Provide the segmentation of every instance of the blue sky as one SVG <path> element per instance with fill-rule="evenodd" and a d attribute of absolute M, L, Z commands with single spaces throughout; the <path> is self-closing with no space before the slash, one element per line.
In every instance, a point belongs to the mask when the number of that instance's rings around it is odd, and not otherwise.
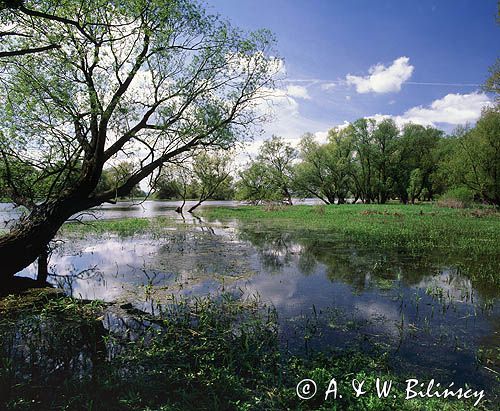
<path fill-rule="evenodd" d="M 323 135 L 330 128 L 361 117 L 392 116 L 399 124 L 408 121 L 435 125 L 450 132 L 459 123 L 476 121 L 482 107 L 491 103 L 493 98 L 482 93 L 477 85 L 484 82 L 488 69 L 499 55 L 500 25 L 496 24 L 497 0 L 491 0 L 270 0 L 206 0 L 207 8 L 227 18 L 235 25 L 247 30 L 268 28 L 276 34 L 278 55 L 284 59 L 287 80 L 280 84 L 286 95 L 276 106 L 275 120 L 265 127 L 268 134 L 276 133 L 290 139 L 297 139 L 305 130 Z"/>

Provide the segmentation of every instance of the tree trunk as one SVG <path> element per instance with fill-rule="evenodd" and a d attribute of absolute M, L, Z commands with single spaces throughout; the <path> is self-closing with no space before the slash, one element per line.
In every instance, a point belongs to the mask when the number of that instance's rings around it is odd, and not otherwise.
<path fill-rule="evenodd" d="M 48 263 L 49 253 L 47 245 L 45 248 L 39 256 L 38 259 L 38 265 L 37 282 L 41 284 L 45 284 L 47 282 L 48 274 Z"/>
<path fill-rule="evenodd" d="M 183 211 L 186 201 L 187 191 L 187 187 L 184 183 L 184 187 L 182 195 L 182 202 L 181 206 L 177 207 L 175 211 L 182 215 L 183 217 Z"/>
<path fill-rule="evenodd" d="M 201 201 L 199 201 L 194 205 L 190 208 L 189 208 L 188 212 L 191 213 L 198 207 L 202 204 L 203 201 L 199 200 Z"/>
<path fill-rule="evenodd" d="M 335 195 L 330 192 L 326 193 L 327 201 L 328 199 L 329 204 L 335 204 Z"/>
<path fill-rule="evenodd" d="M 40 256 L 47 251 L 47 246 L 54 237 L 59 229 L 69 217 L 78 212 L 87 209 L 97 204 L 89 204 L 83 199 L 68 199 L 38 206 L 18 226 L 14 228 L 7 234 L 0 237 L 0 261 L 2 262 L 0 270 L 0 288 L 7 282 L 17 273 L 31 264 Z"/>
<path fill-rule="evenodd" d="M 292 197 L 290 192 L 289 191 L 287 187 L 284 187 L 283 190 L 283 192 L 285 196 L 288 203 L 288 205 L 293 205 L 292 201 Z"/>

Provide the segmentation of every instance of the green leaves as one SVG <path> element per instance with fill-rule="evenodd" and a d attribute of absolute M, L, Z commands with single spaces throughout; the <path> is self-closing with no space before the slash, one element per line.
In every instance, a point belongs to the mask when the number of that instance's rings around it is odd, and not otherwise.
<path fill-rule="evenodd" d="M 246 169 L 240 172 L 240 176 L 238 197 L 243 200 L 251 201 L 256 203 L 264 201 L 285 201 L 291 204 L 291 197 L 293 190 L 294 171 L 293 162 L 297 157 L 297 151 L 288 143 L 283 138 L 276 136 L 272 136 L 271 140 L 266 140 L 262 145 L 256 160 L 251 162 Z"/>
<path fill-rule="evenodd" d="M 0 19 L 11 22 L 15 34 L 3 36 L 0 51 L 42 46 L 53 43 L 58 47 L 39 53 L 24 54 L 2 58 L 1 106 L 6 108 L 0 112 L 0 129 L 7 138 L 2 142 L 6 158 L 34 166 L 43 171 L 60 164 L 75 173 L 80 172 L 79 178 L 66 179 L 59 175 L 57 193 L 76 192 L 102 195 L 97 202 L 110 200 L 114 195 L 113 190 L 96 189 L 101 172 L 123 160 L 120 155 L 130 156 L 142 167 L 134 171 L 138 180 L 129 184 L 127 179 L 119 179 L 122 186 L 114 188 L 124 191 L 159 168 L 165 161 L 174 161 L 199 147 L 230 149 L 262 120 L 256 111 L 257 101 L 263 96 L 258 92 L 263 86 L 272 87 L 275 59 L 268 55 L 274 43 L 273 35 L 265 29 L 251 34 L 236 29 L 218 16 L 208 14 L 196 0 L 129 0 L 123 1 L 85 0 L 44 1 L 26 1 L 20 9 L 12 9 L 11 1 L 0 13 Z M 51 180 L 29 182 L 46 186 Z M 73 187 L 76 182 L 90 185 L 86 187 Z M 35 188 L 42 198 L 43 190 Z"/>
<path fill-rule="evenodd" d="M 453 186 L 464 186 L 473 192 L 476 199 L 499 206 L 500 202 L 500 109 L 497 107 L 484 110 L 481 117 L 474 128 L 457 130 L 457 136 L 449 142 L 451 149 L 446 162 L 442 166 L 448 177 L 449 184 Z"/>

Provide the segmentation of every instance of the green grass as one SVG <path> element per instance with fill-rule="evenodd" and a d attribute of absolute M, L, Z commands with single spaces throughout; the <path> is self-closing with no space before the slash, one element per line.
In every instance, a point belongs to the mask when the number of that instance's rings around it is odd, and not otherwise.
<path fill-rule="evenodd" d="M 74 234 L 79 235 L 100 234 L 108 232 L 115 233 L 122 236 L 129 236 L 142 233 L 150 233 L 153 231 L 160 229 L 168 224 L 171 224 L 171 220 L 165 217 L 158 217 L 153 219 L 147 218 L 127 218 L 104 220 L 99 220 L 81 223 L 69 223 L 64 225 L 61 229 L 61 234 Z"/>
<path fill-rule="evenodd" d="M 433 250 L 500 256 L 500 214 L 490 209 L 482 210 L 462 210 L 438 207 L 431 205 L 331 205 L 329 206 L 289 206 L 267 211 L 265 207 L 257 206 L 247 206 L 236 208 L 212 208 L 204 210 L 205 216 L 211 219 L 236 219 L 256 222 L 271 227 L 292 230 L 300 229 L 317 231 L 319 236 L 323 231 L 360 244 L 401 249 L 411 252 L 419 252 Z"/>
<path fill-rule="evenodd" d="M 155 323 L 157 328 L 147 329 L 145 336 L 131 343 L 117 335 L 98 333 L 102 305 L 84 303 L 70 298 L 53 295 L 45 296 L 39 291 L 34 295 L 12 296 L 0 304 L 0 324 L 2 352 L 0 367 L 0 409 L 13 410 L 195 410 L 445 410 L 473 410 L 471 401 L 456 401 L 448 399 L 427 399 L 405 400 L 404 383 L 406 376 L 392 373 L 387 357 L 375 349 L 366 355 L 355 349 L 323 355 L 315 354 L 302 358 L 280 351 L 276 313 L 254 300 L 240 301 L 224 295 L 218 300 L 208 298 L 177 302 L 157 317 L 144 316 L 145 324 Z M 37 354 L 43 353 L 45 358 L 55 357 L 59 361 L 70 361 L 85 346 L 93 355 L 92 373 L 82 376 L 61 374 L 62 365 L 57 373 L 45 375 L 40 370 L 42 364 L 54 364 L 49 361 L 23 364 L 9 362 L 8 347 L 12 330 L 18 343 L 28 339 Z M 298 399 L 294 387 L 304 378 L 314 379 L 319 389 L 318 394 L 308 401 Z M 375 377 L 394 380 L 395 386 L 388 399 L 379 399 L 374 392 Z M 344 397 L 324 402 L 324 393 L 331 378 L 336 378 Z M 368 394 L 355 399 L 349 384 L 354 379 L 365 380 Z M 103 350 L 112 343 L 121 347 L 120 353 L 111 360 L 106 360 Z M 31 372 L 31 379 L 25 380 L 15 369 Z M 492 403 L 484 402 L 477 409 L 493 409 Z M 50 344 L 45 344 L 49 330 Z M 19 324 L 30 324 L 26 329 Z M 40 342 L 36 336 L 45 336 Z M 16 320 L 6 322 L 6 317 Z"/>

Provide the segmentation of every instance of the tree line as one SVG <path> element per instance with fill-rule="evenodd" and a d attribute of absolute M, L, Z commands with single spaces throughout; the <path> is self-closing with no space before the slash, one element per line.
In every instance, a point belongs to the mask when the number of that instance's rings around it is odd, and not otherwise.
<path fill-rule="evenodd" d="M 236 199 L 256 204 L 268 202 L 292 203 L 292 198 L 316 197 L 326 204 L 342 204 L 348 202 L 377 203 L 383 204 L 390 200 L 396 200 L 404 204 L 434 200 L 439 197 L 458 200 L 461 204 L 474 201 L 499 206 L 500 199 L 500 108 L 486 108 L 474 127 L 460 126 L 450 136 L 434 127 L 409 123 L 399 128 L 391 118 L 379 121 L 363 118 L 357 120 L 345 127 L 330 129 L 325 143 L 318 142 L 312 133 L 305 133 L 296 149 L 282 137 L 274 136 L 263 142 L 256 157 L 233 175 L 230 156 L 222 152 L 196 154 L 193 161 L 171 167 L 161 175 L 154 187 L 156 197 L 162 199 L 199 199 L 199 204 L 208 199 L 223 200 Z"/>
<path fill-rule="evenodd" d="M 359 119 L 341 129 L 336 128 L 329 130 L 326 142 L 320 144 L 312 133 L 305 133 L 296 149 L 282 137 L 274 136 L 263 142 L 256 157 L 236 172 L 232 153 L 221 150 L 202 150 L 179 162 L 171 162 L 151 183 L 147 193 L 135 184 L 127 198 L 149 197 L 164 200 L 182 200 L 178 210 L 182 212 L 187 199 L 197 201 L 187 211 L 192 212 L 206 200 L 241 200 L 256 204 L 268 202 L 292 203 L 292 197 L 315 197 L 327 204 L 342 204 L 348 202 L 376 203 L 383 204 L 392 199 L 405 204 L 420 201 L 431 201 L 443 196 L 465 203 L 474 201 L 495 205 L 500 205 L 500 190 L 498 180 L 500 172 L 500 113 L 498 108 L 485 109 L 475 127 L 459 127 L 449 136 L 437 128 L 408 123 L 399 129 L 391 118 L 378 122 L 372 119 Z M 132 162 L 124 161 L 103 171 L 96 190 L 101 191 L 115 190 L 134 173 L 135 166 Z M 35 198 L 37 170 L 26 166 L 13 169 L 23 175 L 19 189 L 30 191 L 25 197 Z M 4 179 L 0 179 L 0 189 L 5 196 L 7 192 Z"/>
<path fill-rule="evenodd" d="M 475 127 L 459 127 L 450 136 L 434 127 L 408 123 L 399 129 L 391 118 L 378 122 L 372 119 L 358 119 L 344 128 L 330 130 L 325 144 L 317 142 L 313 134 L 307 133 L 302 137 L 297 150 L 282 138 L 275 136 L 263 143 L 256 158 L 241 171 L 236 186 L 238 199 L 258 203 L 269 201 L 292 203 L 292 197 L 317 197 L 327 204 L 341 204 L 347 201 L 384 204 L 389 200 L 397 200 L 404 204 L 433 199 L 445 195 L 500 206 L 500 111 L 497 107 L 485 109 Z"/>

